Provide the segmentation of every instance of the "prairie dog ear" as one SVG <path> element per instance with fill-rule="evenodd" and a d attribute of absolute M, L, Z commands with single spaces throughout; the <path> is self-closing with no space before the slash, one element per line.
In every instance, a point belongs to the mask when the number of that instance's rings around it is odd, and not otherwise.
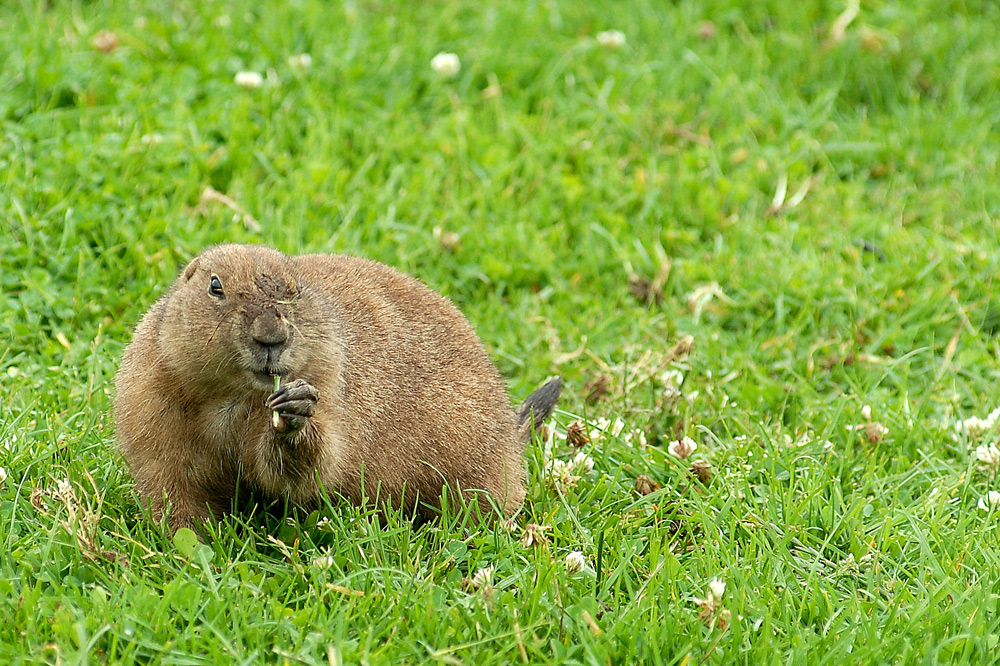
<path fill-rule="evenodd" d="M 196 257 L 197 258 L 193 259 L 185 269 L 183 273 L 183 277 L 185 282 L 190 280 L 196 272 L 199 266 L 200 262 L 200 258 Z"/>

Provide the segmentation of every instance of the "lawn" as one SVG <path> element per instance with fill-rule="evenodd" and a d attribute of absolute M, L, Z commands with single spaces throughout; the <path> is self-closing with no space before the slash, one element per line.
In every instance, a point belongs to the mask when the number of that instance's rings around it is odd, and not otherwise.
<path fill-rule="evenodd" d="M 480 2 L 23 0 L 0 6 L 0 479 L 0 664 L 408 664 L 425 663 L 750 664 L 989 663 L 997 660 L 1000 620 L 1000 430 L 1000 233 L 1000 7 L 991 1 L 821 2 L 485 0 Z M 424 527 L 332 500 L 316 512 L 233 517 L 215 526 L 206 544 L 171 536 L 145 520 L 113 435 L 113 376 L 139 317 L 201 248 L 222 241 L 265 243 L 287 252 L 337 252 L 374 258 L 414 275 L 452 300 L 469 318 L 519 401 L 551 374 L 565 378 L 559 412 L 527 451 L 528 502 L 511 525 L 476 526 L 458 509 Z"/>

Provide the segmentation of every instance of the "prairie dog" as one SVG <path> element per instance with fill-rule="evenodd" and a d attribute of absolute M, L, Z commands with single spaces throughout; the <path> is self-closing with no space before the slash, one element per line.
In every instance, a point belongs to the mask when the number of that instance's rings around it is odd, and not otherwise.
<path fill-rule="evenodd" d="M 166 513 L 172 530 L 232 511 L 239 486 L 271 498 L 307 505 L 326 491 L 359 503 L 365 496 L 431 517 L 446 485 L 469 497 L 485 491 L 507 516 L 518 510 L 524 499 L 523 449 L 532 431 L 553 409 L 561 389 L 560 379 L 552 379 L 514 410 L 498 372 L 466 319 L 451 303 L 416 280 L 371 260 L 337 255 L 288 256 L 264 246 L 220 245 L 200 253 L 139 322 L 116 379 L 115 417 L 118 441 L 142 496 L 157 521 Z"/>

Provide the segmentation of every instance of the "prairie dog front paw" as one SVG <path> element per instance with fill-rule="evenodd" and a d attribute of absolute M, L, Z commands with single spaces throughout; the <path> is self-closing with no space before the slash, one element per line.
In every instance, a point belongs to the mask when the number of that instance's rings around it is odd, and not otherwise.
<path fill-rule="evenodd" d="M 285 436 L 294 434 L 303 429 L 314 412 L 320 394 L 316 388 L 304 380 L 296 379 L 283 385 L 268 397 L 265 403 L 268 409 L 278 416 L 271 421 L 272 428 L 277 434 Z"/>

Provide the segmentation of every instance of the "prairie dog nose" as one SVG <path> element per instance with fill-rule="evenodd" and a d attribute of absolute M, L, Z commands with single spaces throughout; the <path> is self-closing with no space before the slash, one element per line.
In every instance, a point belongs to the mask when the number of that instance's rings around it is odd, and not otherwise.
<path fill-rule="evenodd" d="M 285 343 L 288 338 L 288 327 L 284 318 L 275 310 L 267 310 L 255 318 L 251 326 L 251 335 L 254 341 L 265 347 L 274 347 Z"/>

